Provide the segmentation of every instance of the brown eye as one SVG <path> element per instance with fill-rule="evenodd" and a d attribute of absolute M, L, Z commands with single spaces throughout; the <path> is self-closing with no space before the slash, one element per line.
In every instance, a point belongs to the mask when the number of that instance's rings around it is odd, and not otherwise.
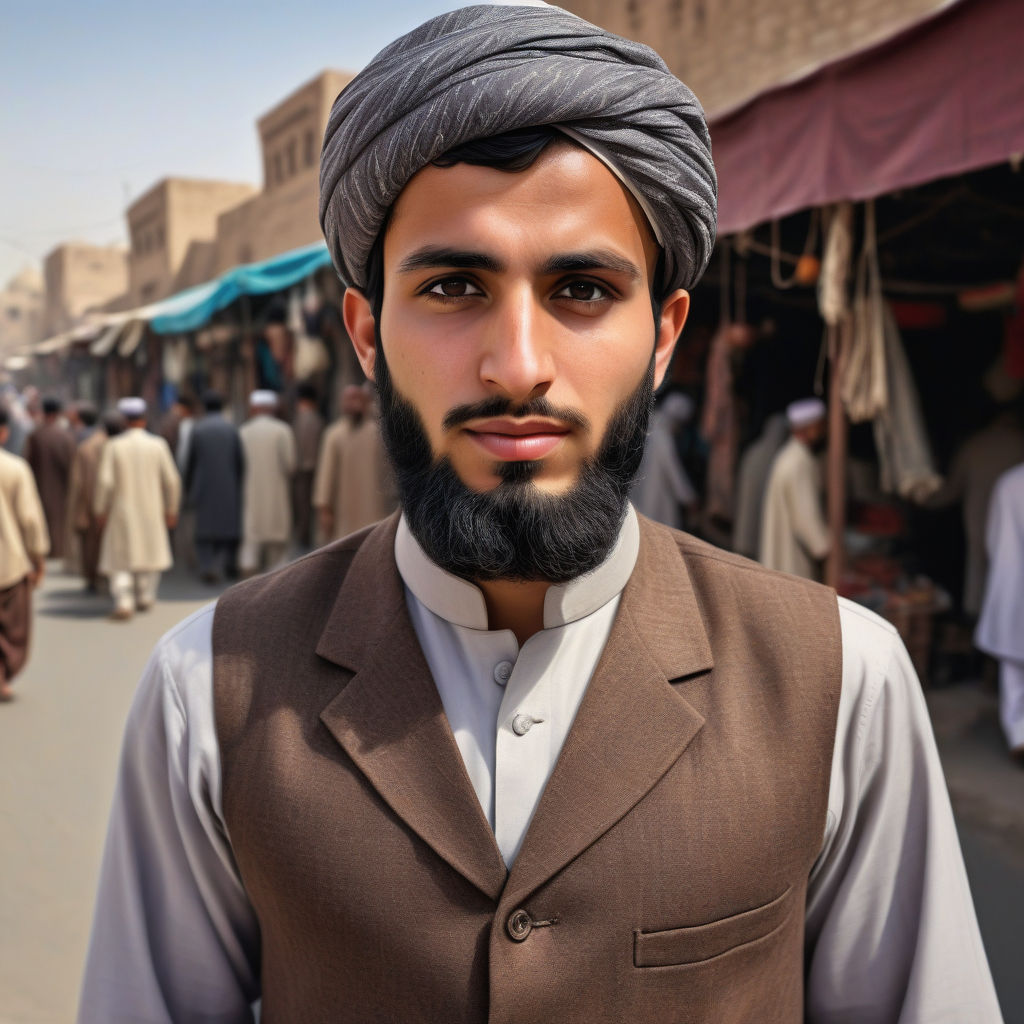
<path fill-rule="evenodd" d="M 471 295 L 481 294 L 480 289 L 464 278 L 454 277 L 436 282 L 428 289 L 429 294 L 449 298 L 465 297 Z"/>
<path fill-rule="evenodd" d="M 605 289 L 593 282 L 580 280 L 569 283 L 559 292 L 559 296 L 582 302 L 597 302 L 608 297 L 608 293 Z"/>

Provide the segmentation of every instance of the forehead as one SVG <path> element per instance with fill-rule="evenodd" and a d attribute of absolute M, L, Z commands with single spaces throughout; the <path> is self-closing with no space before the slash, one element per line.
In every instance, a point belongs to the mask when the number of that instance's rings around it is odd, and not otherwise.
<path fill-rule="evenodd" d="M 596 157 L 575 144 L 558 142 L 549 144 L 529 168 L 514 172 L 462 163 L 444 168 L 428 165 L 410 180 L 394 205 L 385 237 L 385 265 L 392 265 L 412 251 L 426 245 L 478 250 L 503 257 L 509 262 L 579 249 L 606 248 L 616 250 L 646 269 L 649 277 L 657 261 L 658 248 L 644 213 L 617 177 Z"/>

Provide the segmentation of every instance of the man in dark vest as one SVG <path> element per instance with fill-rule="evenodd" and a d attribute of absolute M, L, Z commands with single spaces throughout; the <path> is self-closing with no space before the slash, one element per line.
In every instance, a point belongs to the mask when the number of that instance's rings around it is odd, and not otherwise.
<path fill-rule="evenodd" d="M 767 570 L 637 516 L 626 497 L 642 453 L 649 412 L 713 243 L 716 187 L 701 107 L 652 51 L 546 6 L 475 6 L 436 18 L 380 53 L 335 102 L 322 155 L 321 223 L 346 291 L 343 315 L 361 364 L 380 392 L 382 432 L 401 488 L 402 513 L 231 592 L 165 637 L 149 665 L 129 720 L 81 1003 L 81 1022 L 217 1020 L 279 1022 L 693 1022 L 914 1021 L 999 1019 L 920 687 L 894 629 L 816 584 Z"/>

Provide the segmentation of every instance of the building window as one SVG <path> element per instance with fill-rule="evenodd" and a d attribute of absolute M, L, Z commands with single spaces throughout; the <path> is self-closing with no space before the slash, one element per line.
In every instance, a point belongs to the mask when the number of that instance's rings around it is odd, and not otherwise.
<path fill-rule="evenodd" d="M 305 166 L 310 167 L 315 164 L 317 155 L 316 150 L 316 137 L 314 131 L 307 131 L 305 135 Z"/>
<path fill-rule="evenodd" d="M 677 29 L 681 28 L 683 23 L 684 7 L 685 5 L 684 0 L 670 0 L 670 21 L 672 28 Z"/>
<path fill-rule="evenodd" d="M 280 184 L 284 178 L 283 173 L 282 156 L 279 150 L 274 155 L 273 159 L 275 184 Z"/>
<path fill-rule="evenodd" d="M 287 162 L 288 176 L 291 177 L 296 173 L 297 167 L 297 148 L 295 138 L 288 141 L 286 153 L 287 155 Z"/>
<path fill-rule="evenodd" d="M 162 226 L 155 229 L 155 246 L 162 249 L 164 242 L 164 232 Z"/>

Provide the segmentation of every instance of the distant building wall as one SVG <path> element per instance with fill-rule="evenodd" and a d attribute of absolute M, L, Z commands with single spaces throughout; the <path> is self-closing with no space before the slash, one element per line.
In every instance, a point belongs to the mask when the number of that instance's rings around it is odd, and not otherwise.
<path fill-rule="evenodd" d="M 42 335 L 45 295 L 42 275 L 35 269 L 28 268 L 12 278 L 0 292 L 0 356 L 43 339 Z"/>
<path fill-rule="evenodd" d="M 260 118 L 257 125 L 260 137 L 264 184 L 263 191 L 235 209 L 225 211 L 220 217 L 217 232 L 217 271 L 222 272 L 237 264 L 261 260 L 322 239 L 318 218 L 319 166 L 320 149 L 330 109 L 337 95 L 353 75 L 329 69 L 303 85 Z"/>
<path fill-rule="evenodd" d="M 609 30 L 652 46 L 678 76 L 692 88 L 710 116 L 725 110 L 800 73 L 888 37 L 924 15 L 943 6 L 943 0 L 561 0 L 559 5 Z"/>
<path fill-rule="evenodd" d="M 45 302 L 43 318 L 43 335 L 47 337 L 69 329 L 89 310 L 98 309 L 126 291 L 128 284 L 128 255 L 121 246 L 104 247 L 72 242 L 55 247 L 44 259 Z"/>
<path fill-rule="evenodd" d="M 133 305 L 146 304 L 207 280 L 215 273 L 218 216 L 252 196 L 255 191 L 252 185 L 183 178 L 167 178 L 156 184 L 130 206 L 127 213 L 131 243 L 130 264 L 130 292 Z"/>

